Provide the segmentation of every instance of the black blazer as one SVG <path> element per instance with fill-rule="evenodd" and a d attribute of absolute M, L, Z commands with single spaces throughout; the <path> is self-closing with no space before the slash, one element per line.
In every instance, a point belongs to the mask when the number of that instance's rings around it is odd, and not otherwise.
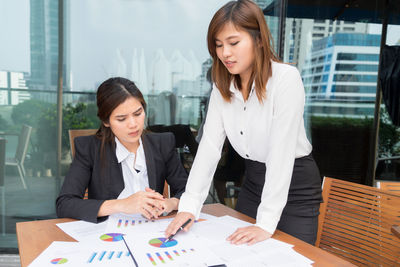
<path fill-rule="evenodd" d="M 114 147 L 110 144 L 106 144 L 104 161 L 101 163 L 100 153 L 101 140 L 93 135 L 91 136 L 84 136 L 75 138 L 75 157 L 66 176 L 59 195 L 56 201 L 56 211 L 58 217 L 68 217 L 93 222 L 98 222 L 103 220 L 107 217 L 97 218 L 98 211 L 100 207 L 105 200 L 116 199 L 124 188 L 124 183 L 121 164 L 118 163 Z M 149 187 L 162 194 L 165 181 L 170 185 L 171 196 L 179 198 L 184 191 L 188 176 L 180 161 L 175 148 L 175 139 L 172 133 L 146 133 L 142 135 L 142 140 L 146 161 L 149 183 Z M 89 199 L 84 200 L 83 197 L 87 187 L 88 189 Z"/>

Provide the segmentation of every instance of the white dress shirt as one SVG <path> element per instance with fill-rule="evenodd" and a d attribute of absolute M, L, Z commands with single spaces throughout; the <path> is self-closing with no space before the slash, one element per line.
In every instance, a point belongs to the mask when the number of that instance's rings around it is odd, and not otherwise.
<path fill-rule="evenodd" d="M 118 199 L 126 198 L 135 193 L 139 191 L 144 191 L 146 187 L 150 187 L 149 186 L 145 156 L 141 139 L 139 139 L 139 146 L 137 150 L 136 154 L 131 152 L 115 137 L 116 147 L 116 156 L 119 163 L 121 163 L 123 177 L 125 186 L 123 190 L 118 197 Z"/>
<path fill-rule="evenodd" d="M 303 117 L 305 98 L 305 92 L 299 72 L 295 67 L 285 64 L 272 62 L 272 75 L 268 81 L 266 88 L 266 97 L 262 103 L 259 102 L 253 85 L 247 101 L 243 99 L 241 92 L 235 88 L 233 82 L 230 87 L 233 96 L 230 102 L 225 101 L 215 84 L 211 94 L 203 135 L 188 180 L 185 192 L 180 199 L 179 208 L 180 212 L 186 211 L 192 213 L 198 218 L 202 205 L 206 198 L 216 168 L 221 155 L 221 150 L 226 136 L 239 155 L 246 159 L 265 163 L 266 167 L 265 183 L 262 191 L 261 202 L 257 210 L 256 225 L 272 234 L 275 230 L 279 221 L 283 209 L 286 204 L 295 159 L 311 154 L 312 147 L 306 136 Z"/>

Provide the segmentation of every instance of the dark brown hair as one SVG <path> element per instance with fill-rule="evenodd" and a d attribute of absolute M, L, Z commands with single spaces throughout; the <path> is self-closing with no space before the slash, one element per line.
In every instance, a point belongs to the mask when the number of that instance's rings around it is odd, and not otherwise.
<path fill-rule="evenodd" d="M 101 140 L 101 144 L 100 155 L 102 161 L 104 160 L 105 146 L 106 142 L 112 144 L 112 148 L 115 148 L 115 136 L 109 127 L 104 126 L 104 123 L 109 123 L 110 116 L 114 109 L 131 97 L 135 98 L 140 102 L 143 107 L 144 111 L 146 110 L 146 103 L 141 92 L 133 82 L 127 79 L 119 77 L 115 77 L 109 79 L 105 81 L 98 87 L 97 94 L 97 106 L 98 110 L 97 115 L 101 122 L 101 126 L 95 135 Z"/>
<path fill-rule="evenodd" d="M 259 101 L 262 103 L 266 96 L 266 85 L 272 73 L 270 60 L 280 62 L 273 49 L 271 34 L 267 25 L 262 11 L 255 3 L 250 0 L 239 0 L 229 2 L 222 7 L 216 12 L 209 25 L 207 39 L 209 52 L 213 59 L 212 72 L 212 78 L 225 100 L 230 102 L 232 94 L 229 89 L 233 79 L 236 87 L 241 90 L 241 83 L 240 76 L 231 74 L 219 59 L 216 52 L 216 36 L 227 23 L 231 23 L 236 27 L 249 33 L 253 40 L 255 58 L 252 73 L 249 81 L 247 85 L 250 93 L 253 79 L 255 83 L 255 90 Z"/>

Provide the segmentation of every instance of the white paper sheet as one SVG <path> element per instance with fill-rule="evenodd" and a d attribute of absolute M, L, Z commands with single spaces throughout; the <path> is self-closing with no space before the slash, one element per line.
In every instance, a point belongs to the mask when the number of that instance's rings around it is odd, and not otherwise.
<path fill-rule="evenodd" d="M 303 256 L 292 249 L 293 245 L 271 238 L 262 242 L 257 243 L 251 246 L 246 244 L 240 245 L 233 245 L 225 239 L 238 228 L 253 225 L 229 216 L 223 216 L 205 222 L 193 228 L 193 235 L 207 239 L 210 249 L 230 266 L 244 266 L 243 264 L 255 266 L 309 266 L 313 261 Z"/>
<path fill-rule="evenodd" d="M 62 223 L 56 224 L 60 229 L 73 238 L 78 241 L 83 241 L 89 238 L 93 235 L 98 235 L 104 232 L 106 228 L 107 224 L 107 221 L 97 224 L 84 221 L 80 220 L 82 221 L 78 221 Z"/>
<path fill-rule="evenodd" d="M 192 234 L 183 232 L 178 234 L 175 238 L 168 242 L 165 242 L 165 237 L 156 232 L 150 233 L 146 232 L 141 234 L 129 235 L 125 237 L 126 242 L 135 258 L 139 266 L 207 266 L 220 264 L 224 263 L 210 250 L 204 246 L 205 241 L 199 239 Z"/>
<path fill-rule="evenodd" d="M 123 242 L 114 242 L 114 244 L 101 243 L 75 242 L 63 242 L 55 241 L 34 260 L 28 267 L 42 267 L 58 265 L 64 266 L 79 267 L 83 266 L 86 267 L 108 266 L 119 267 L 134 266 L 133 261 L 126 247 Z"/>
<path fill-rule="evenodd" d="M 113 266 L 122 266 L 128 262 L 131 266 L 133 262 L 123 241 L 122 235 L 126 241 L 139 266 L 204 266 L 222 264 L 229 266 L 274 266 L 301 267 L 309 266 L 314 262 L 291 249 L 293 245 L 273 239 L 269 239 L 251 246 L 246 244 L 238 246 L 230 244 L 225 239 L 239 227 L 245 227 L 251 224 L 229 216 L 217 217 L 202 213 L 199 220 L 194 224 L 189 232 L 181 231 L 171 242 L 165 243 L 164 231 L 173 218 L 150 221 L 139 215 L 129 215 L 117 214 L 109 217 L 107 221 L 101 224 L 95 224 L 81 221 L 57 224 L 62 230 L 80 242 L 55 242 L 33 262 L 33 267 L 40 266 L 53 266 L 52 260 L 59 261 L 67 260 L 62 266 L 102 266 L 107 263 Z"/>

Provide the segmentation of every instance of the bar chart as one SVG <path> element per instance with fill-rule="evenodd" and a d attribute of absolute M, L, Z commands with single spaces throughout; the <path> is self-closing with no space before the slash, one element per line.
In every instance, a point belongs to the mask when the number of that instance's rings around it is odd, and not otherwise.
<path fill-rule="evenodd" d="M 128 251 L 108 251 L 105 250 L 101 251 L 94 251 L 90 256 L 87 261 L 87 263 L 91 263 L 102 262 L 106 261 L 111 263 L 111 261 L 115 260 L 120 259 L 123 257 L 128 257 L 130 256 L 130 252 Z"/>
<path fill-rule="evenodd" d="M 159 264 L 163 264 L 163 265 L 170 262 L 171 263 L 176 260 L 180 257 L 184 256 L 186 254 L 191 252 L 195 252 L 195 249 L 191 248 L 189 249 L 181 249 L 166 251 L 162 251 L 151 253 L 146 253 L 146 255 L 148 259 L 153 266 L 157 266 Z"/>

